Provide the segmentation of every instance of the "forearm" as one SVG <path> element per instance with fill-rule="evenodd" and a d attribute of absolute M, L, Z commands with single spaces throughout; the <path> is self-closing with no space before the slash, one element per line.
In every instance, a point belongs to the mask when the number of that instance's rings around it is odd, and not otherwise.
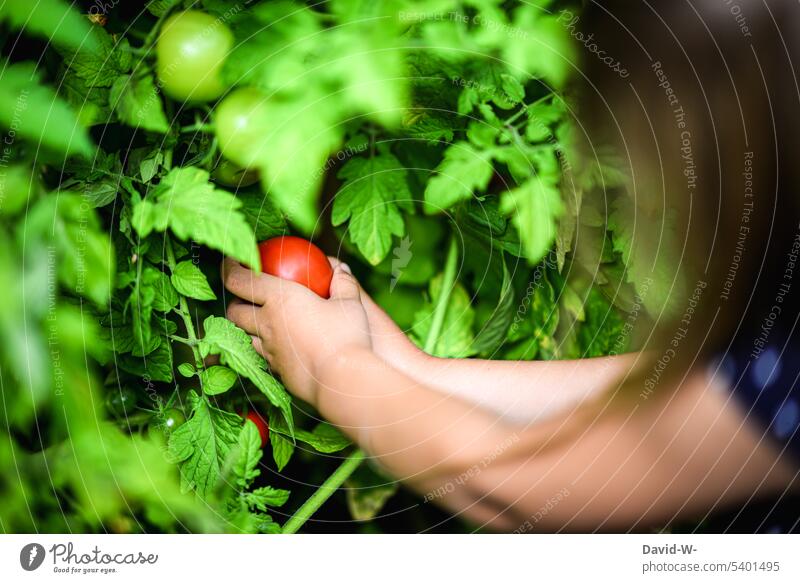
<path fill-rule="evenodd" d="M 531 520 L 531 529 L 621 529 L 668 521 L 679 515 L 729 501 L 745 499 L 758 491 L 776 491 L 791 481 L 792 474 L 751 427 L 743 423 L 739 412 L 723 393 L 707 390 L 701 375 L 693 375 L 680 389 L 662 388 L 671 397 L 661 402 L 643 402 L 633 410 L 621 410 L 599 417 L 574 415 L 523 427 L 508 426 L 496 416 L 457 397 L 429 389 L 367 352 L 345 354 L 321 373 L 317 405 L 322 414 L 345 431 L 392 474 L 406 481 L 426 498 L 478 522 L 509 531 Z"/>
<path fill-rule="evenodd" d="M 493 412 L 508 422 L 518 424 L 540 422 L 555 415 L 562 414 L 605 393 L 626 376 L 643 356 L 638 353 L 589 359 L 542 361 L 498 361 L 471 359 L 445 359 L 432 357 L 421 352 L 417 353 L 396 364 L 406 375 L 444 394 L 456 396 Z"/>
<path fill-rule="evenodd" d="M 316 407 L 324 417 L 339 427 L 396 477 L 417 481 L 430 479 L 437 480 L 458 471 L 477 456 L 504 441 L 512 431 L 495 416 L 457 397 L 432 390 L 389 365 L 368 350 L 346 351 L 325 365 L 318 373 Z"/>

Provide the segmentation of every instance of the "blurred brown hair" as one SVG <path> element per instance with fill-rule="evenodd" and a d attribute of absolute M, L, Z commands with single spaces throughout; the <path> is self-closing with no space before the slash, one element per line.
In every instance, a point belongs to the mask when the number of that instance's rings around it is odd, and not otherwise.
<path fill-rule="evenodd" d="M 800 2 L 787 0 L 666 0 L 658 1 L 588 1 L 579 23 L 584 39 L 592 35 L 583 57 L 578 122 L 582 124 L 589 155 L 596 153 L 599 144 L 613 144 L 624 159 L 632 184 L 627 193 L 601 191 L 600 207 L 610 209 L 620 195 L 630 197 L 629 216 L 633 255 L 640 267 L 635 276 L 642 278 L 650 265 L 656 285 L 667 286 L 669 301 L 650 314 L 656 322 L 656 332 L 644 347 L 653 349 L 655 361 L 672 348 L 673 357 L 660 380 L 685 373 L 694 364 L 704 363 L 710 354 L 726 351 L 735 337 L 754 338 L 775 299 L 800 222 L 800 136 L 797 63 L 800 58 Z M 788 334 L 798 316 L 796 293 L 787 298 L 772 334 Z M 608 66 L 610 54 L 625 68 Z M 642 382 L 631 382 L 627 390 L 642 390 Z M 640 372 L 645 376 L 654 369 L 652 361 Z M 691 296 L 697 300 L 686 324 Z"/>

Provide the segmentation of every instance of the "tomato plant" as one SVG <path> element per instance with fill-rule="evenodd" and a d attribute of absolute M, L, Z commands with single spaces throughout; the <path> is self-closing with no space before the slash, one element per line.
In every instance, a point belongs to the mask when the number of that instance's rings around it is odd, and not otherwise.
<path fill-rule="evenodd" d="M 209 101 L 217 98 L 227 89 L 220 77 L 222 66 L 234 42 L 233 34 L 223 22 L 208 14 L 193 9 L 172 15 L 162 24 L 156 46 L 157 75 L 164 92 L 173 98 L 178 100 Z"/>
<path fill-rule="evenodd" d="M 461 2 L 466 18 L 404 18 L 402 3 L 222 2 L 148 2 L 143 11 L 112 2 L 103 18 L 86 18 L 64 0 L 47 1 L 48 19 L 36 18 L 35 3 L 6 2 L 0 10 L 0 124 L 4 154 L 0 159 L 0 343 L 1 417 L 9 429 L 0 433 L 1 495 L 0 522 L 5 530 L 27 532 L 103 532 L 121 524 L 148 531 L 272 532 L 322 529 L 307 520 L 316 512 L 344 529 L 405 530 L 455 523 L 396 484 L 385 485 L 345 436 L 302 403 L 296 403 L 254 349 L 249 335 L 228 320 L 217 268 L 223 255 L 294 281 L 327 298 L 332 272 L 325 254 L 306 239 L 312 235 L 349 264 L 367 290 L 418 345 L 436 356 L 512 359 L 573 358 L 624 351 L 626 317 L 633 312 L 644 260 L 621 221 L 605 220 L 590 194 L 611 187 L 615 212 L 634 207 L 615 159 L 582 160 L 575 141 L 566 85 L 575 58 L 568 29 L 557 22 L 556 2 Z M 650 282 L 638 320 L 659 313 L 670 288 Z M 585 265 L 574 250 L 580 216 L 598 261 Z M 158 483 L 116 479 L 120 476 L 163 475 Z M 324 484 L 343 483 L 355 485 L 345 498 Z M 415 509 L 381 516 L 383 504 Z M 526 33 L 506 36 L 486 22 Z M 243 423 L 244 402 L 259 415 Z M 41 488 L 37 478 L 53 475 L 53 487 Z M 578 11 L 580 2 L 557 2 Z"/>
<path fill-rule="evenodd" d="M 330 285 L 333 273 L 330 263 L 324 253 L 316 245 L 302 238 L 293 236 L 281 236 L 260 243 L 259 248 L 262 270 L 268 274 L 299 283 L 323 298 L 328 298 Z"/>

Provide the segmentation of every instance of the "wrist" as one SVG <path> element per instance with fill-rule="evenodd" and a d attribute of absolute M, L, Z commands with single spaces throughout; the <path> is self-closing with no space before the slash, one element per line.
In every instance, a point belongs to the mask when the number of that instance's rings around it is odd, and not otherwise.
<path fill-rule="evenodd" d="M 342 401 L 356 396 L 358 384 L 354 380 L 368 372 L 380 368 L 385 369 L 388 365 L 376 356 L 371 348 L 359 345 L 348 345 L 339 348 L 331 355 L 315 367 L 314 400 L 310 403 L 322 413 L 325 405 Z"/>

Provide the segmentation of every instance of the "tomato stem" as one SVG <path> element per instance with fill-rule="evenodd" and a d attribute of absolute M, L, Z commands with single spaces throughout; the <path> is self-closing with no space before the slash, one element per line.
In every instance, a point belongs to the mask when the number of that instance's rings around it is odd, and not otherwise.
<path fill-rule="evenodd" d="M 204 123 L 201 122 L 182 127 L 179 132 L 179 133 L 183 134 L 184 133 L 201 132 L 214 133 L 214 124 Z"/>
<path fill-rule="evenodd" d="M 424 351 L 430 354 L 434 352 L 443 326 L 451 293 L 455 284 L 458 256 L 458 249 L 455 234 L 451 238 L 442 278 L 442 285 L 436 303 L 432 317 L 431 327 L 425 342 Z"/>
<path fill-rule="evenodd" d="M 179 310 L 175 310 L 181 317 L 186 329 L 188 342 L 186 344 L 190 346 L 194 356 L 196 368 L 200 370 L 204 369 L 204 364 L 198 348 L 198 339 L 194 327 L 186 298 L 182 294 L 178 294 L 179 298 Z M 165 245 L 168 265 L 172 274 L 176 266 L 176 260 L 171 237 L 165 234 Z"/>
<path fill-rule="evenodd" d="M 344 482 L 359 466 L 366 456 L 365 451 L 356 448 L 325 481 L 316 491 L 295 513 L 286 523 L 281 531 L 285 534 L 295 534 L 321 506 Z"/>

